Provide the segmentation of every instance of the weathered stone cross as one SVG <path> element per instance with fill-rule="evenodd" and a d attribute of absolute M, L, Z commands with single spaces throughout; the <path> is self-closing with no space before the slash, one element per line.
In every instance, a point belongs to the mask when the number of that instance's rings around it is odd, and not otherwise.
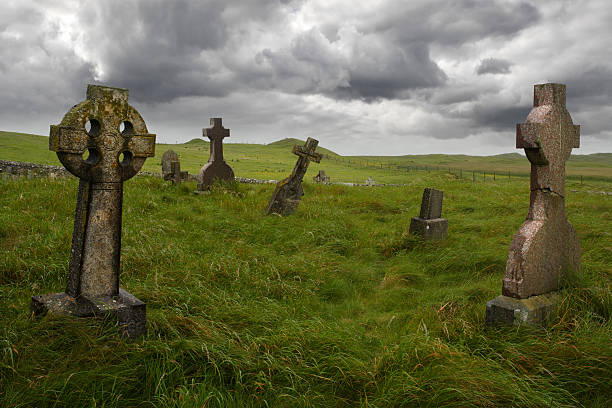
<path fill-rule="evenodd" d="M 512 315 L 512 310 L 524 310 L 525 320 L 541 320 L 549 314 L 550 302 L 542 300 L 544 306 L 535 307 L 536 297 L 555 291 L 561 287 L 562 281 L 569 273 L 580 271 L 580 247 L 576 232 L 567 218 L 564 207 L 565 187 L 565 162 L 569 159 L 572 148 L 579 148 L 580 126 L 574 125 L 566 106 L 566 87 L 562 84 L 547 83 L 534 86 L 534 105 L 524 124 L 516 124 L 516 148 L 523 148 L 531 164 L 531 186 L 529 211 L 526 219 L 514 237 L 509 252 L 502 287 L 502 295 L 487 304 L 487 323 L 494 323 L 508 308 L 508 317 Z M 511 299 L 525 299 L 532 303 L 519 303 Z"/>
<path fill-rule="evenodd" d="M 118 319 L 125 335 L 136 336 L 145 332 L 146 305 L 119 287 L 123 182 L 137 174 L 147 158 L 155 155 L 155 135 L 148 132 L 144 121 L 138 112 L 128 104 L 128 90 L 100 86 L 88 85 L 86 100 L 75 106 L 65 115 L 60 125 L 52 125 L 50 129 L 49 149 L 57 153 L 58 158 L 69 171 L 80 179 L 79 186 L 66 292 L 32 297 L 32 309 L 36 314 L 48 312 L 65 313 L 82 316 L 112 315 Z"/>
<path fill-rule="evenodd" d="M 311 161 L 320 162 L 322 156 L 315 151 L 319 141 L 312 138 L 308 138 L 304 146 L 295 145 L 293 148 L 293 153 L 299 156 L 295 166 L 290 177 L 280 181 L 277 185 L 266 210 L 266 214 L 270 214 L 274 213 L 284 215 L 288 215 L 296 211 L 302 196 L 304 195 L 302 184 L 303 178 Z"/>
<path fill-rule="evenodd" d="M 230 166 L 224 161 L 223 152 L 223 139 L 230 136 L 230 129 L 225 129 L 222 125 L 222 118 L 211 118 L 210 123 L 213 127 L 203 129 L 203 136 L 210 138 L 210 155 L 208 163 L 203 166 L 200 171 L 199 176 L 198 190 L 208 190 L 215 179 L 228 180 L 234 180 L 234 173 Z"/>

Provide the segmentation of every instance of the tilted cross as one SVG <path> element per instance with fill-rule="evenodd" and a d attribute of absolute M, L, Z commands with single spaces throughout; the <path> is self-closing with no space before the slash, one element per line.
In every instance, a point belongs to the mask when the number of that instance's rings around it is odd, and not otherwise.
<path fill-rule="evenodd" d="M 86 100 L 75 106 L 66 114 L 59 125 L 52 125 L 50 129 L 49 148 L 57 153 L 58 158 L 70 172 L 80 179 L 66 294 L 75 297 L 83 296 L 93 298 L 104 296 L 116 296 L 119 292 L 119 278 L 123 182 L 137 174 L 147 158 L 155 155 L 155 135 L 149 133 L 141 116 L 128 102 L 128 90 L 92 85 L 88 85 Z M 88 122 L 91 129 L 85 129 Z"/>
<path fill-rule="evenodd" d="M 211 118 L 210 123 L 213 127 L 203 129 L 203 136 L 207 137 L 211 140 L 210 149 L 210 157 L 209 161 L 224 161 L 223 152 L 223 139 L 230 136 L 230 129 L 225 129 L 222 125 L 222 118 Z"/>
<path fill-rule="evenodd" d="M 310 161 L 313 161 L 319 163 L 322 157 L 322 155 L 318 153 L 314 153 L 318 144 L 318 141 L 309 137 L 306 142 L 304 146 L 294 145 L 293 149 L 293 153 L 300 157 L 298 159 L 291 175 L 291 178 L 298 177 L 301 181 L 306 172 L 309 165 Z"/>

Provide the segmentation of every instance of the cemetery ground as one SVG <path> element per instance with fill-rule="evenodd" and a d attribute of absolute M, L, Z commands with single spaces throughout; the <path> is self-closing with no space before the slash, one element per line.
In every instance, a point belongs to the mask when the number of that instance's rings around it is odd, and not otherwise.
<path fill-rule="evenodd" d="M 0 406 L 86 406 L 285 407 L 304 406 L 609 407 L 612 384 L 611 312 L 612 308 L 612 196 L 590 192 L 612 191 L 612 182 L 596 175 L 608 175 L 612 166 L 585 158 L 583 169 L 593 170 L 593 179 L 572 179 L 573 161 L 568 162 L 566 211 L 578 234 L 582 250 L 582 275 L 569 278 L 559 313 L 548 329 L 484 327 L 485 303 L 500 294 L 508 248 L 529 207 L 529 178 L 517 177 L 473 181 L 444 171 L 400 171 L 390 168 L 362 168 L 334 160 L 312 163 L 304 181 L 305 194 L 295 215 L 284 217 L 262 215 L 275 185 L 236 184 L 216 185 L 208 195 L 194 195 L 195 181 L 173 186 L 157 177 L 136 177 L 124 184 L 121 286 L 147 304 L 147 335 L 131 342 L 120 337 L 112 323 L 47 315 L 41 319 L 29 318 L 30 296 L 64 290 L 73 225 L 77 178 L 0 180 Z M 237 176 L 281 179 L 289 174 L 296 157 L 286 148 L 226 144 L 225 155 Z M 418 216 L 424 187 L 444 190 L 443 216 L 450 223 L 447 240 L 428 243 L 407 234 L 411 216 Z M 33 137 L 30 157 L 27 144 L 13 152 L 1 137 L 2 159 L 59 164 L 44 142 Z M 208 157 L 208 144 L 193 142 L 171 148 L 180 154 L 182 168 L 194 174 Z M 354 187 L 312 184 L 311 177 L 324 168 L 333 181 L 363 182 L 370 175 L 378 182 L 403 183 L 402 187 Z M 164 145 L 157 145 L 156 157 L 149 159 L 143 170 L 159 172 Z M 527 174 L 529 162 L 520 157 Z"/>

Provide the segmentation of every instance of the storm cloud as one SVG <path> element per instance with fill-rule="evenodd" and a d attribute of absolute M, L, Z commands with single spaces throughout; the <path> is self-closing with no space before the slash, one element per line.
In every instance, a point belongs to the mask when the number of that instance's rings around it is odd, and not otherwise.
<path fill-rule="evenodd" d="M 506 0 L 410 1 L 385 0 L 359 3 L 340 0 L 264 0 L 260 1 L 188 0 L 47 0 L 8 1 L 0 4 L 0 129 L 47 134 L 49 123 L 57 123 L 70 106 L 83 99 L 87 82 L 129 88 L 131 100 L 161 141 L 178 142 L 198 137 L 210 116 L 221 116 L 232 131 L 232 141 L 270 142 L 282 138 L 318 135 L 321 145 L 345 154 L 476 153 L 500 153 L 514 150 L 514 124 L 524 120 L 531 107 L 533 84 L 553 81 L 567 84 L 568 106 L 576 123 L 581 123 L 584 139 L 582 152 L 612 151 L 608 118 L 612 112 L 612 61 L 607 49 L 611 32 L 612 11 L 605 0 L 567 2 Z"/>

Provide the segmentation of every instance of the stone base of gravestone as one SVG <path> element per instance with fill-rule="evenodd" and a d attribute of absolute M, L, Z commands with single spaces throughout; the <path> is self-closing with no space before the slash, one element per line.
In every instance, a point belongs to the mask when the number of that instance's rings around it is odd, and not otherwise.
<path fill-rule="evenodd" d="M 73 298 L 64 292 L 37 296 L 33 296 L 31 300 L 31 312 L 35 315 L 43 315 L 48 312 L 58 315 L 70 315 L 80 317 L 98 317 L 117 321 L 120 327 L 120 332 L 130 338 L 138 337 L 146 332 L 146 304 L 127 292 L 120 288 L 118 297 L 102 297 L 91 299 L 85 297 Z"/>
<path fill-rule="evenodd" d="M 409 233 L 422 236 L 426 240 L 438 240 L 445 239 L 447 235 L 448 225 L 448 220 L 443 218 L 425 219 L 418 217 L 413 217 L 410 224 Z"/>
<path fill-rule="evenodd" d="M 557 311 L 563 297 L 557 292 L 551 292 L 549 293 L 530 297 L 523 299 L 518 299 L 511 297 L 501 295 L 486 303 L 486 324 L 489 326 L 512 325 L 516 326 L 525 325 L 540 327 L 546 327 L 551 320 L 557 315 Z"/>

